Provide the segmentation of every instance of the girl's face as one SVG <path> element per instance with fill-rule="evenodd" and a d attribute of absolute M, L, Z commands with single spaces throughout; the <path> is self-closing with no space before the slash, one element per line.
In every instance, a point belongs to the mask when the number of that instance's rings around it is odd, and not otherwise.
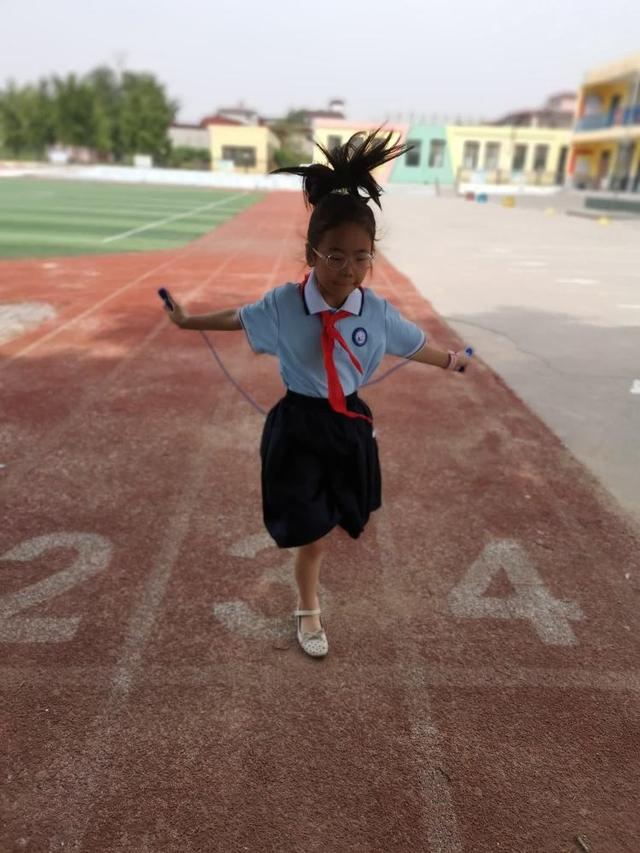
<path fill-rule="evenodd" d="M 362 283 L 370 269 L 370 263 L 368 255 L 374 252 L 370 234 L 360 225 L 353 223 L 345 223 L 338 227 L 324 232 L 319 244 L 313 247 L 307 246 L 307 259 L 314 268 L 316 282 L 319 290 L 328 305 L 335 308 L 340 307 L 352 291 Z M 341 269 L 337 269 L 339 257 L 349 261 Z M 312 250 L 315 248 L 324 257 L 320 257 Z M 327 262 L 326 255 L 331 255 L 334 259 Z"/>

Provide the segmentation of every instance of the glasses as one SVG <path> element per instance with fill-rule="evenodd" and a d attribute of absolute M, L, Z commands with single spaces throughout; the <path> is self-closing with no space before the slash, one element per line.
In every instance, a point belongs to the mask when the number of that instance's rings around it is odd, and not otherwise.
<path fill-rule="evenodd" d="M 346 267 L 350 259 L 357 271 L 365 271 L 370 268 L 374 259 L 374 255 L 369 252 L 357 252 L 353 257 L 337 252 L 325 255 L 321 253 L 313 247 L 311 247 L 315 254 L 322 259 L 330 270 L 338 272 L 342 270 Z"/>

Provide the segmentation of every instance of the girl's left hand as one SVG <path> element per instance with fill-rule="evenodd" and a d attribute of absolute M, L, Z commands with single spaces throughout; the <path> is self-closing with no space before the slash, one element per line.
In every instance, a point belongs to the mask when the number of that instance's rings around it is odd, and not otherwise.
<path fill-rule="evenodd" d="M 461 368 L 465 367 L 470 364 L 471 358 L 463 351 L 459 351 L 455 354 L 457 355 L 457 360 L 455 370 L 456 372 L 460 372 Z"/>

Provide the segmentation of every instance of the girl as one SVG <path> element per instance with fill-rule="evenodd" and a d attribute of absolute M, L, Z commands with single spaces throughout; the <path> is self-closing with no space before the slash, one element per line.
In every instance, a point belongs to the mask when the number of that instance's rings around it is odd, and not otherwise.
<path fill-rule="evenodd" d="M 260 301 L 211 314 L 188 316 L 174 300 L 169 317 L 179 328 L 203 330 L 244 330 L 254 352 L 276 354 L 287 393 L 267 414 L 260 445 L 263 516 L 268 531 L 280 548 L 297 547 L 295 574 L 298 588 L 297 639 L 305 653 L 322 658 L 329 651 L 317 594 L 320 566 L 329 532 L 338 524 L 354 539 L 363 531 L 371 512 L 381 505 L 381 480 L 377 445 L 370 408 L 356 393 L 370 378 L 386 353 L 457 371 L 470 361 L 463 352 L 443 351 L 426 345 L 426 334 L 371 289 L 361 287 L 373 263 L 376 225 L 370 199 L 379 206 L 382 189 L 371 175 L 372 169 L 410 150 L 407 145 L 389 145 L 393 133 L 381 138 L 377 129 L 364 137 L 356 133 L 346 144 L 330 151 L 318 144 L 329 164 L 276 169 L 302 176 L 305 202 L 312 209 L 304 252 L 310 271 L 301 284 L 287 283 L 267 292 Z"/>

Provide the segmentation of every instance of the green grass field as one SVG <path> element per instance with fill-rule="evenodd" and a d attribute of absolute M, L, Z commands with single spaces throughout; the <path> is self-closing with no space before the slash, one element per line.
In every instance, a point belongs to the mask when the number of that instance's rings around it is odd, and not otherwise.
<path fill-rule="evenodd" d="M 247 191 L 110 184 L 93 182 L 61 181 L 21 177 L 0 179 L 0 258 L 19 258 L 147 251 L 178 247 L 202 235 L 261 198 L 261 193 Z"/>

